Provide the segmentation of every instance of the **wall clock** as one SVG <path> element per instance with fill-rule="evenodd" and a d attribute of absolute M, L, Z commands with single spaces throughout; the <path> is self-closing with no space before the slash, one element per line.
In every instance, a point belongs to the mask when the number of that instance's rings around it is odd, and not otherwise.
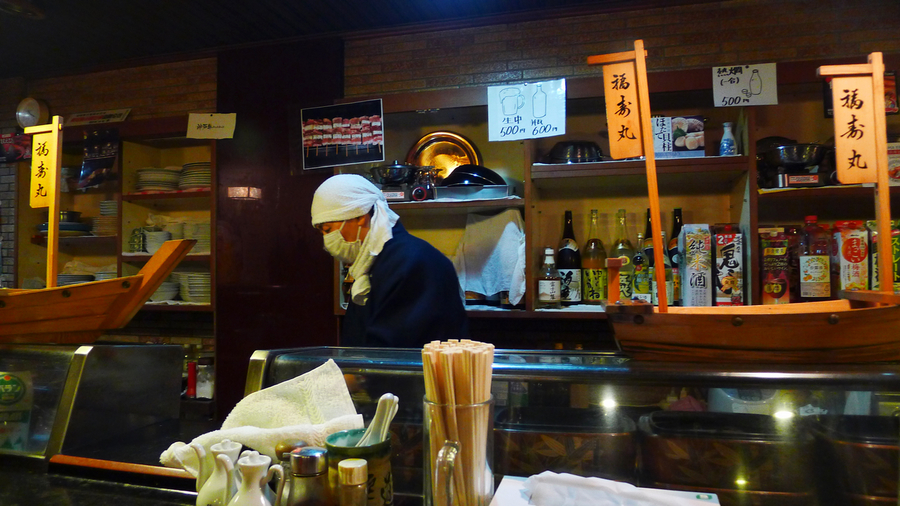
<path fill-rule="evenodd" d="M 47 105 L 43 100 L 36 99 L 31 97 L 27 97 L 20 102 L 16 111 L 16 119 L 19 125 L 23 128 L 44 124 L 50 122 L 49 109 Z"/>

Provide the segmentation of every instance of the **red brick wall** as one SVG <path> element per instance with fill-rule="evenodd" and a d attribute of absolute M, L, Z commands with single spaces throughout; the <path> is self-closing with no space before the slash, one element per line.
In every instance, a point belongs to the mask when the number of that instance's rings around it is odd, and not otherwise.
<path fill-rule="evenodd" d="M 119 69 L 92 73 L 34 80 L 27 82 L 28 94 L 42 99 L 48 102 L 52 114 L 66 116 L 73 113 L 113 109 L 131 108 L 129 119 L 142 119 L 158 117 L 167 117 L 194 112 L 216 112 L 217 58 L 205 58 L 177 62 Z"/>
<path fill-rule="evenodd" d="M 427 30 L 403 35 L 375 37 L 361 35 L 345 42 L 345 96 L 360 96 L 449 87 L 482 86 L 501 83 L 598 74 L 601 68 L 585 64 L 588 55 L 631 50 L 635 39 L 643 39 L 648 50 L 649 71 L 740 64 L 852 57 L 863 63 L 869 52 L 900 53 L 900 0 L 795 0 L 736 0 L 683 6 L 640 10 L 446 30 Z"/>

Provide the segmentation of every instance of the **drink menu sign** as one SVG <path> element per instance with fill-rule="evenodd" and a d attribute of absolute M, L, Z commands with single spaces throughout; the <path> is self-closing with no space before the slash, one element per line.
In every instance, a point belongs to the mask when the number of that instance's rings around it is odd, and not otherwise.
<path fill-rule="evenodd" d="M 488 109 L 489 141 L 506 141 L 548 137 L 565 134 L 566 114 L 565 108 L 566 88 L 565 79 L 549 81 L 495 86 L 488 87 Z"/>
<path fill-rule="evenodd" d="M 776 63 L 767 64 L 747 65 L 741 65 L 722 67 L 714 67 L 712 71 L 714 102 L 715 107 L 726 107 L 756 105 L 778 105 Z"/>

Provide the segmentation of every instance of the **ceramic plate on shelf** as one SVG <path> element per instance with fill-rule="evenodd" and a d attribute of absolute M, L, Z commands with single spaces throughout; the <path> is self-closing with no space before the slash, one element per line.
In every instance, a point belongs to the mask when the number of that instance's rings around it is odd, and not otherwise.
<path fill-rule="evenodd" d="M 423 136 L 409 151 L 405 163 L 421 167 L 432 166 L 439 171 L 438 180 L 448 176 L 457 166 L 468 164 L 481 165 L 481 157 L 476 147 L 467 139 L 461 135 L 447 131 L 436 131 Z"/>

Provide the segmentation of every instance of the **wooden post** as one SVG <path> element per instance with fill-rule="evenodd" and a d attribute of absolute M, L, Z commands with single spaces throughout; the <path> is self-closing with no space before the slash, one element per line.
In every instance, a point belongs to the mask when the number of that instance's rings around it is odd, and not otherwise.
<path fill-rule="evenodd" d="M 656 279 L 658 306 L 658 312 L 663 313 L 668 312 L 668 301 L 666 295 L 666 288 L 664 262 L 665 246 L 662 242 L 661 215 L 660 209 L 656 168 L 647 78 L 646 57 L 643 41 L 639 39 L 634 42 L 634 51 L 603 55 L 588 56 L 588 64 L 602 64 L 606 65 L 626 61 L 635 61 L 635 77 L 638 101 L 638 117 L 640 122 L 642 153 L 645 158 L 646 176 L 648 187 L 651 226 Z M 608 117 L 610 113 L 608 105 L 607 110 Z"/>

